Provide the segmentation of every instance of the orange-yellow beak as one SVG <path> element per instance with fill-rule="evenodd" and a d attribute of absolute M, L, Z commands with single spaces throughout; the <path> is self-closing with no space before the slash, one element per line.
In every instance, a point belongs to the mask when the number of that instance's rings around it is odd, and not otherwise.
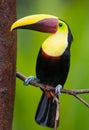
<path fill-rule="evenodd" d="M 55 33 L 57 31 L 58 25 L 58 17 L 51 15 L 43 14 L 39 14 L 37 15 L 33 15 L 22 18 L 18 20 L 14 23 L 13 23 L 11 27 L 11 31 L 15 29 L 21 28 L 22 29 L 29 29 L 38 31 L 42 32 L 51 33 Z"/>

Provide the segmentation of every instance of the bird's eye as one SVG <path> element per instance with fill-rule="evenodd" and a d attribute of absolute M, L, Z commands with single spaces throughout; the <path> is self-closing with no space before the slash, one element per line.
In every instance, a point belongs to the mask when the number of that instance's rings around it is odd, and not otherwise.
<path fill-rule="evenodd" d="M 59 27 L 62 27 L 64 25 L 61 23 L 59 23 Z"/>

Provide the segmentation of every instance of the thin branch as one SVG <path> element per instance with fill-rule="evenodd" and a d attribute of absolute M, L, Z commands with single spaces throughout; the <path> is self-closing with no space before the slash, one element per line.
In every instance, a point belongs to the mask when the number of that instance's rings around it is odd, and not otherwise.
<path fill-rule="evenodd" d="M 60 118 L 59 119 L 59 115 L 60 109 L 59 111 L 60 105 L 59 99 L 53 94 L 55 93 L 50 92 L 57 105 L 56 112 L 55 122 L 54 126 L 54 130 L 57 130 L 58 122 Z"/>
<path fill-rule="evenodd" d="M 62 92 L 60 93 L 67 94 L 71 95 L 75 97 L 85 105 L 89 108 L 89 104 L 84 100 L 82 98 L 77 95 L 80 94 L 88 94 L 89 93 L 89 89 L 75 90 L 71 90 L 61 89 L 60 91 Z M 35 81 L 32 81 L 28 84 L 33 85 L 37 87 L 39 87 L 44 90 L 49 91 L 56 91 L 54 90 L 56 89 L 51 86 L 46 85 L 39 83 Z M 22 80 L 24 81 L 27 77 L 26 77 L 20 73 L 18 72 L 16 72 L 16 77 L 17 77 Z"/>
<path fill-rule="evenodd" d="M 53 86 L 46 85 L 39 83 L 34 80 L 32 80 L 29 84 L 34 86 L 37 87 L 38 87 L 44 90 L 45 91 L 49 91 L 57 105 L 56 112 L 55 122 L 54 126 L 54 130 L 57 130 L 57 128 L 59 117 L 59 107 L 60 109 L 59 104 L 60 106 L 59 99 L 55 96 L 56 95 L 52 92 L 55 91 L 55 88 L 51 87 Z M 89 93 L 89 89 L 75 90 L 71 90 L 61 89 L 60 92 L 64 94 L 68 94 L 73 96 L 83 103 L 83 104 L 89 108 L 89 104 L 82 98 L 79 96 L 77 95 L 80 94 L 88 94 Z M 25 81 L 25 80 L 27 77 L 22 74 L 18 72 L 16 72 L 16 77 L 17 77 L 23 81 Z"/>
<path fill-rule="evenodd" d="M 74 96 L 76 98 L 86 106 L 89 108 L 89 103 L 87 103 L 84 99 L 77 95 L 80 94 L 88 94 L 89 93 L 89 89 L 75 90 L 71 90 L 61 89 L 61 93 L 68 94 Z"/>
<path fill-rule="evenodd" d="M 44 90 L 51 91 L 55 91 L 55 88 L 54 88 L 50 86 L 39 83 L 34 80 L 33 80 L 28 84 L 35 86 L 35 87 L 39 87 Z M 23 81 L 25 81 L 25 80 L 27 77 L 22 74 L 18 72 L 16 72 L 16 77 L 17 77 Z"/>
<path fill-rule="evenodd" d="M 63 93 L 73 95 L 80 94 L 84 94 L 89 93 L 89 89 L 85 89 L 77 90 L 71 90 L 61 89 L 61 93 Z"/>
<path fill-rule="evenodd" d="M 84 99 L 77 95 L 72 95 L 75 97 L 80 101 L 86 106 L 89 108 L 89 105 Z"/>
<path fill-rule="evenodd" d="M 89 89 L 75 90 L 73 90 L 61 89 L 61 93 L 72 95 L 81 94 L 85 94 L 89 93 Z M 35 86 L 35 87 L 39 87 L 42 88 L 48 91 L 52 91 L 56 89 L 51 86 L 46 85 L 39 83 L 35 81 L 32 81 L 28 84 Z M 16 72 L 16 77 L 24 81 L 27 77 L 22 74 L 18 72 Z M 45 87 L 46 88 L 44 88 L 44 87 Z"/>

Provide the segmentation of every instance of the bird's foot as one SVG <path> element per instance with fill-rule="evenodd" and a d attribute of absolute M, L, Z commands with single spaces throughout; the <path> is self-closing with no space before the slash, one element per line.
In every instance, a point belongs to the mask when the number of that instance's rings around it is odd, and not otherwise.
<path fill-rule="evenodd" d="M 55 92 L 58 94 L 56 95 L 61 95 L 61 93 L 62 85 L 58 84 L 56 87 Z"/>
<path fill-rule="evenodd" d="M 29 85 L 30 82 L 35 80 L 36 82 L 40 82 L 40 79 L 36 78 L 33 76 L 29 76 L 29 77 L 25 79 L 24 84 L 25 86 Z"/>

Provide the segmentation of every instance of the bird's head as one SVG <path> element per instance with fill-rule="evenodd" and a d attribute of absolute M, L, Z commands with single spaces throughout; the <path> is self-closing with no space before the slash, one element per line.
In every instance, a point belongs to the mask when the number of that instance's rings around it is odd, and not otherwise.
<path fill-rule="evenodd" d="M 70 30 L 68 25 L 66 24 L 68 23 L 66 23 L 58 18 L 58 17 L 52 15 L 44 14 L 38 14 L 36 15 L 27 16 L 18 20 L 14 23 L 13 23 L 11 27 L 11 31 L 15 29 L 29 29 L 38 31 L 47 33 L 51 33 L 52 35 L 43 45 L 43 47 L 44 51 L 46 47 L 46 51 L 50 53 L 51 49 L 52 50 L 53 53 L 53 50 L 51 48 L 51 46 L 55 49 L 54 52 L 60 48 L 64 51 L 61 52 L 62 53 L 65 51 L 63 49 L 67 48 L 68 44 L 70 48 L 70 44 L 73 38 Z M 53 41 L 53 44 L 50 45 L 50 41 L 51 39 L 51 44 Z M 56 44 L 54 45 L 54 39 L 55 41 Z M 59 45 L 60 42 L 62 46 Z M 58 50 L 57 54 L 57 56 L 59 52 Z M 55 47 L 58 46 L 59 46 L 59 48 Z M 65 43 L 65 45 L 63 44 L 61 43 Z M 54 37 L 55 36 L 57 37 Z"/>
<path fill-rule="evenodd" d="M 67 31 L 68 30 L 68 26 L 65 22 L 61 20 L 57 17 L 52 15 L 44 14 L 39 14 L 35 15 L 27 16 L 25 17 L 20 19 L 13 23 L 11 27 L 11 31 L 15 29 L 20 29 L 18 28 L 23 29 L 29 29 L 38 31 L 48 33 L 54 33 L 58 31 L 63 32 L 63 31 Z"/>

